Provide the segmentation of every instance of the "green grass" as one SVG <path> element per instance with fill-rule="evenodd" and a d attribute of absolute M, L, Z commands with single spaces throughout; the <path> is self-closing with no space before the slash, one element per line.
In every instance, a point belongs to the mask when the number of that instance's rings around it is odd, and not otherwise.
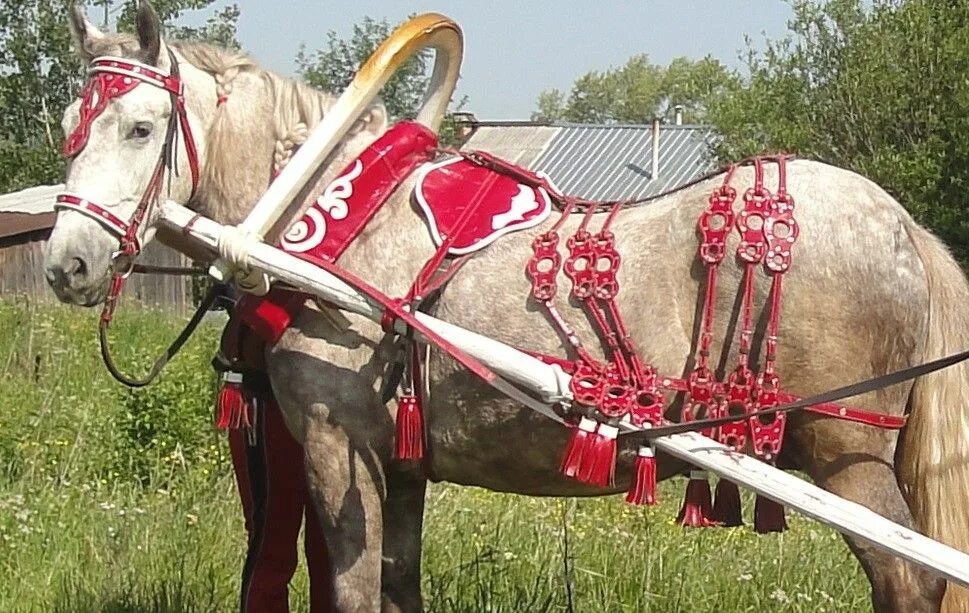
<path fill-rule="evenodd" d="M 217 325 L 205 326 L 156 386 L 140 393 L 125 390 L 107 378 L 98 356 L 94 313 L 65 307 L 43 307 L 6 300 L 0 310 L 0 612 L 233 611 L 244 552 L 244 532 L 224 438 L 210 427 L 213 381 L 208 365 L 219 331 Z M 651 509 L 630 508 L 618 497 L 589 500 L 533 499 L 445 485 L 433 486 L 428 495 L 423 578 L 426 607 L 433 611 L 559 611 L 567 609 L 569 586 L 575 611 L 848 611 L 869 609 L 867 581 L 838 535 L 808 520 L 790 516 L 791 530 L 783 535 L 755 536 L 749 529 L 683 530 L 672 524 L 684 483 L 672 482 L 661 487 L 661 506 Z M 157 313 L 122 310 L 114 337 L 121 364 L 144 367 L 179 327 Z M 298 572 L 291 596 L 294 611 L 306 610 L 306 574 Z"/>

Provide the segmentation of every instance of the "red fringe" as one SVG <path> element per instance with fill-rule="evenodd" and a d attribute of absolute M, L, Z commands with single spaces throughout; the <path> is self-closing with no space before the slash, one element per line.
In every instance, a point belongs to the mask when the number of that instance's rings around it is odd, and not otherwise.
<path fill-rule="evenodd" d="M 756 498 L 754 516 L 754 528 L 757 533 L 764 534 L 774 532 L 783 532 L 788 528 L 785 516 L 785 509 L 782 505 L 770 499 L 758 495 Z"/>
<path fill-rule="evenodd" d="M 639 450 L 635 464 L 635 468 L 632 482 L 626 497 L 627 503 L 635 505 L 657 505 L 656 487 L 657 479 L 657 463 L 654 449 L 649 446 L 643 446 Z"/>
<path fill-rule="evenodd" d="M 215 427 L 222 430 L 247 428 L 252 426 L 249 416 L 248 403 L 245 398 L 242 389 L 243 376 L 239 373 L 229 371 L 222 374 L 223 384 L 218 394 L 216 403 L 217 413 Z"/>
<path fill-rule="evenodd" d="M 677 518 L 677 523 L 685 527 L 708 527 L 716 525 L 712 518 L 712 499 L 707 473 L 703 471 L 691 471 L 690 478 L 687 488 L 683 506 Z"/>
<path fill-rule="evenodd" d="M 614 486 L 614 477 L 617 449 L 618 428 L 600 423 L 595 433 L 591 438 L 582 456 L 578 474 L 576 478 L 581 482 L 602 487 Z"/>
<path fill-rule="evenodd" d="M 584 454 L 597 427 L 597 422 L 588 418 L 583 417 L 578 425 L 574 427 L 561 464 L 560 470 L 565 476 L 577 478 Z"/>
<path fill-rule="evenodd" d="M 412 395 L 407 395 L 399 398 L 396 425 L 395 448 L 395 457 L 399 460 L 421 460 L 424 455 L 424 429 L 422 411 L 418 399 Z"/>
<path fill-rule="evenodd" d="M 718 482 L 715 493 L 715 500 L 712 514 L 712 518 L 717 524 L 728 527 L 743 526 L 740 494 L 738 486 L 734 483 L 728 480 L 721 478 Z"/>

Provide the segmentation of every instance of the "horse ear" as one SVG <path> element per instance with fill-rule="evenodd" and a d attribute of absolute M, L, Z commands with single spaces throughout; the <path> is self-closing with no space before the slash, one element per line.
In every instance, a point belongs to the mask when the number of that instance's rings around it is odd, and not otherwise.
<path fill-rule="evenodd" d="M 158 66 L 161 49 L 161 22 L 154 8 L 148 0 L 139 0 L 136 17 L 137 35 L 141 49 L 142 61 L 147 65 Z"/>
<path fill-rule="evenodd" d="M 87 19 L 83 5 L 72 1 L 69 12 L 69 28 L 73 39 L 76 52 L 81 59 L 86 63 L 90 62 L 95 56 L 92 43 L 107 36 L 102 32 Z"/>

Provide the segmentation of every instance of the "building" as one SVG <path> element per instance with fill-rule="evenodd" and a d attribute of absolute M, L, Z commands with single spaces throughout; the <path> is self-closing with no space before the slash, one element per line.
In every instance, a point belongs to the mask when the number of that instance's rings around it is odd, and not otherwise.
<path fill-rule="evenodd" d="M 531 170 L 545 172 L 559 190 L 569 195 L 592 200 L 636 200 L 656 196 L 685 185 L 713 171 L 717 167 L 712 151 L 716 136 L 711 127 L 698 125 L 663 124 L 655 120 L 652 125 L 625 125 L 547 124 L 531 122 L 480 122 L 466 116 L 461 120 L 464 128 L 462 150 L 483 150 Z"/>
<path fill-rule="evenodd" d="M 57 194 L 63 190 L 63 185 L 37 187 L 0 196 L 0 297 L 17 295 L 39 300 L 54 301 L 56 297 L 46 284 L 43 266 L 44 245 L 54 224 L 55 214 L 53 207 Z M 193 307 L 190 280 L 183 277 L 151 276 L 134 275 L 127 286 L 123 300 L 139 302 L 144 305 L 169 309 L 182 315 Z M 185 266 L 189 264 L 184 257 L 156 242 L 148 246 L 140 261 L 156 265 Z"/>

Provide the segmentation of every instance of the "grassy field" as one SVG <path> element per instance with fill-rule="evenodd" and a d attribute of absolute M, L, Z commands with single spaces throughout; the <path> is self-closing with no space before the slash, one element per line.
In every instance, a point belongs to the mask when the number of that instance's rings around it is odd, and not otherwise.
<path fill-rule="evenodd" d="M 244 532 L 223 436 L 210 427 L 213 381 L 208 364 L 218 331 L 214 325 L 202 331 L 171 366 L 161 382 L 147 391 L 130 393 L 108 379 L 98 358 L 94 313 L 70 308 L 35 307 L 7 300 L 0 309 L 0 612 L 117 612 L 232 611 L 235 604 L 244 547 Z M 789 533 L 759 537 L 747 529 L 685 531 L 671 524 L 684 483 L 672 481 L 661 489 L 663 504 L 655 509 L 630 508 L 618 497 L 593 500 L 533 499 L 445 485 L 430 488 L 425 538 L 424 591 L 428 611 L 567 611 L 570 597 L 575 611 L 860 611 L 869 609 L 866 579 L 838 535 L 798 516 L 792 517 Z M 177 325 L 156 314 L 123 312 L 114 335 L 121 364 L 145 364 L 175 333 Z M 299 572 L 291 596 L 294 611 L 306 610 L 305 577 Z"/>

